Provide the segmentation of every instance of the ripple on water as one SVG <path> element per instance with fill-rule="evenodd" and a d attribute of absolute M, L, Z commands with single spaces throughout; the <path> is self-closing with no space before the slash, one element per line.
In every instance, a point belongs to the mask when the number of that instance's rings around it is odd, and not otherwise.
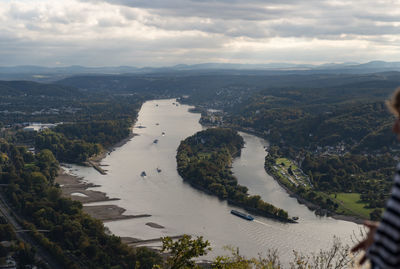
<path fill-rule="evenodd" d="M 211 241 L 214 249 L 210 257 L 227 253 L 221 249 L 226 245 L 237 246 L 244 255 L 256 257 L 260 252 L 265 253 L 270 248 L 277 248 L 284 263 L 292 260 L 292 250 L 317 251 L 321 248 L 327 248 L 331 243 L 333 235 L 337 235 L 345 239 L 349 237 L 353 229 L 357 229 L 357 225 L 343 221 L 338 221 L 328 218 L 318 218 L 306 208 L 288 195 L 264 170 L 264 162 L 266 141 L 248 134 L 243 134 L 246 144 L 240 157 L 234 160 L 233 170 L 240 184 L 248 186 L 251 194 L 258 194 L 266 201 L 288 210 L 292 215 L 300 217 L 300 224 L 283 224 L 266 218 L 256 217 L 261 223 L 245 221 L 230 214 L 230 210 L 234 208 L 216 198 L 194 189 L 184 182 L 177 172 L 175 159 L 176 151 L 180 141 L 202 129 L 198 122 L 200 115 L 188 112 L 188 106 L 171 106 L 172 100 L 147 101 L 141 108 L 137 122 L 148 128 L 134 130 L 140 135 L 118 148 L 101 163 L 108 164 L 108 175 L 102 176 L 92 169 L 73 166 L 76 174 L 85 178 L 88 182 L 101 185 L 97 190 L 105 192 L 111 197 L 122 199 L 112 203 L 126 209 L 126 214 L 152 214 L 149 218 L 128 220 L 106 223 L 112 232 L 120 236 L 128 236 L 144 239 L 149 239 L 167 235 L 171 236 L 183 234 L 200 235 Z M 167 228 L 158 230 L 147 226 L 146 222 L 155 222 Z M 148 178 L 144 179 L 139 176 L 142 171 L 146 171 Z M 159 123 L 166 135 L 162 137 L 159 126 L 154 124 Z M 162 168 L 162 173 L 156 173 L 156 167 Z M 159 138 L 159 143 L 155 146 L 152 141 Z"/>

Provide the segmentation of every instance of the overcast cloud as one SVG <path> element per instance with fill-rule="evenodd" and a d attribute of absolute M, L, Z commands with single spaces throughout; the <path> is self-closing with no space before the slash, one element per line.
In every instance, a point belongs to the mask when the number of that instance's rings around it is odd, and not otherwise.
<path fill-rule="evenodd" d="M 0 4 L 0 65 L 11 65 L 32 64 L 53 66 L 78 64 L 89 66 L 129 65 L 136 66 L 162 66 L 183 63 L 189 64 L 211 62 L 254 63 L 284 62 L 303 63 L 346 62 L 351 61 L 365 62 L 372 60 L 400 61 L 400 0 L 355 1 L 335 0 L 275 0 L 271 1 L 253 0 L 242 1 L 236 0 L 76 0 L 2 0 Z"/>

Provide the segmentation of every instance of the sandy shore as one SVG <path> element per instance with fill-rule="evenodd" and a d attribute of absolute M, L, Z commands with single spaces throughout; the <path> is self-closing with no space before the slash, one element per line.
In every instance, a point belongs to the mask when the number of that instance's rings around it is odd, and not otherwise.
<path fill-rule="evenodd" d="M 156 238 L 152 239 L 142 240 L 136 238 L 128 237 L 121 237 L 122 242 L 130 246 L 137 246 L 149 243 L 160 242 L 161 242 L 162 238 Z M 183 235 L 179 235 L 177 236 L 170 236 L 170 238 L 175 239 L 179 239 L 183 237 Z"/>
<path fill-rule="evenodd" d="M 136 218 L 150 217 L 151 215 L 147 214 L 133 215 L 123 215 L 123 214 L 126 210 L 122 208 L 115 205 L 102 205 L 92 206 L 88 205 L 83 207 L 84 212 L 85 212 L 94 217 L 97 219 L 101 220 L 104 222 L 112 221 L 129 219 Z"/>
<path fill-rule="evenodd" d="M 156 223 L 152 222 L 148 222 L 148 223 L 145 224 L 149 226 L 150 226 L 150 227 L 158 229 L 162 229 L 165 228 L 165 227 Z"/>
<path fill-rule="evenodd" d="M 110 198 L 104 193 L 97 191 L 92 190 L 88 190 L 88 188 L 99 187 L 93 184 L 83 182 L 81 178 L 68 174 L 61 168 L 60 168 L 58 177 L 56 178 L 55 182 L 61 186 L 63 196 L 75 200 L 82 202 L 83 204 L 88 203 L 106 201 L 120 200 L 117 198 Z"/>
<path fill-rule="evenodd" d="M 94 184 L 83 182 L 81 178 L 68 174 L 61 168 L 60 168 L 58 176 L 55 181 L 57 183 L 61 186 L 62 194 L 63 197 L 70 198 L 73 200 L 79 201 L 84 204 L 83 210 L 90 215 L 95 218 L 101 220 L 105 222 L 112 221 L 148 217 L 152 216 L 148 214 L 134 215 L 124 215 L 125 209 L 115 205 L 84 205 L 88 203 L 108 201 L 119 200 L 118 198 L 112 198 L 108 197 L 105 193 L 97 191 L 92 190 L 88 190 L 88 188 L 99 187 Z M 150 226 L 154 228 L 159 228 L 157 227 Z"/>
<path fill-rule="evenodd" d="M 64 169 L 61 167 L 58 175 L 55 181 L 57 183 L 61 186 L 62 196 L 73 200 L 80 201 L 83 205 L 83 210 L 91 216 L 104 222 L 130 219 L 137 218 L 150 217 L 150 214 L 132 215 L 124 215 L 125 209 L 115 205 L 87 205 L 88 203 L 110 201 L 119 200 L 119 198 L 110 198 L 103 192 L 87 189 L 90 188 L 99 187 L 99 186 L 89 183 L 84 182 L 82 178 L 66 173 Z M 99 168 L 105 166 L 100 164 L 101 160 L 105 158 L 109 153 L 122 146 L 138 134 L 133 133 L 131 128 L 131 134 L 126 138 L 116 144 L 112 147 L 93 157 L 89 161 L 94 168 L 102 174 L 105 174 L 106 170 Z M 162 229 L 164 227 L 156 223 L 149 222 L 145 224 L 156 229 Z M 139 240 L 141 239 L 126 238 L 130 240 Z M 100 172 L 104 170 L 104 173 Z"/>

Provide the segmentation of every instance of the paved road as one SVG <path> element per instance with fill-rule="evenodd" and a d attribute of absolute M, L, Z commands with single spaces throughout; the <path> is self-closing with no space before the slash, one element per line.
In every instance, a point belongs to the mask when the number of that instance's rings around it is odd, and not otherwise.
<path fill-rule="evenodd" d="M 43 261 L 49 268 L 54 269 L 59 269 L 63 268 L 49 253 L 48 251 L 34 241 L 34 239 L 26 232 L 18 232 L 16 234 L 17 238 L 33 246 L 36 250 L 36 254 L 38 259 Z M 8 205 L 3 195 L 0 190 L 0 212 L 6 219 L 8 223 L 12 226 L 15 231 L 19 231 L 23 230 L 21 226 L 11 214 L 12 210 Z"/>

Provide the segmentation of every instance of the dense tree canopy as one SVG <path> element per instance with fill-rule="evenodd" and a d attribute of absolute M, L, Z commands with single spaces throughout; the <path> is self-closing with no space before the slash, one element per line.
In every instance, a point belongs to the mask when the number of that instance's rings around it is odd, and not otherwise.
<path fill-rule="evenodd" d="M 212 128 L 197 133 L 181 142 L 177 155 L 178 171 L 181 176 L 195 187 L 205 190 L 219 197 L 258 213 L 268 216 L 273 216 L 284 220 L 288 218 L 287 212 L 263 201 L 259 195 L 248 196 L 247 188 L 238 184 L 230 169 L 233 156 L 240 154 L 241 147 L 243 146 L 243 138 L 234 131 L 228 129 Z"/>
<path fill-rule="evenodd" d="M 82 203 L 61 197 L 61 191 L 53 182 L 59 168 L 58 162 L 50 150 L 43 150 L 35 155 L 27 152 L 25 147 L 17 147 L 4 141 L 0 141 L 1 170 L 0 179 L 0 184 L 10 184 L 6 191 L 7 196 L 19 213 L 24 216 L 32 224 L 26 224 L 33 230 L 39 229 L 50 230 L 49 234 L 34 233 L 35 238 L 54 255 L 66 268 L 75 268 L 79 265 L 68 257 L 69 252 L 79 259 L 82 264 L 90 268 L 110 268 L 114 266 L 120 266 L 114 268 L 135 268 L 136 264 L 142 264 L 142 268 L 151 268 L 153 264 L 160 262 L 159 256 L 154 252 L 143 249 L 133 249 L 121 243 L 121 238 L 107 234 L 101 221 L 96 220 L 82 212 Z M 0 233 L 8 227 L 0 226 Z"/>

